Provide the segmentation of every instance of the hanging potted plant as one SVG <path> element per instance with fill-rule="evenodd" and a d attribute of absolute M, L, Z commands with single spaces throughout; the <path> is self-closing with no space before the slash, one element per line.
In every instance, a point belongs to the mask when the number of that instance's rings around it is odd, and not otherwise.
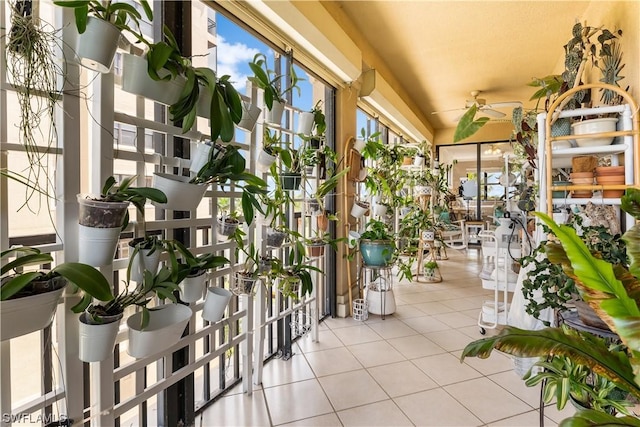
<path fill-rule="evenodd" d="M 216 255 L 210 252 L 197 255 L 193 254 L 188 248 L 176 240 L 169 242 L 168 247 L 169 256 L 176 272 L 173 277 L 179 288 L 181 301 L 189 303 L 195 302 L 201 299 L 205 288 L 205 283 L 208 278 L 207 274 L 208 270 L 218 268 L 230 263 L 226 257 Z"/>
<path fill-rule="evenodd" d="M 217 230 L 219 235 L 226 236 L 230 236 L 234 234 L 240 223 L 237 212 L 233 212 L 228 215 L 224 214 L 218 218 L 217 223 L 218 225 Z"/>
<path fill-rule="evenodd" d="M 297 86 L 299 82 L 304 80 L 297 77 L 293 65 L 289 71 L 289 85 L 281 90 L 283 75 L 276 75 L 274 71 L 268 68 L 267 59 L 264 54 L 259 53 L 254 56 L 253 61 L 248 64 L 254 74 L 249 80 L 264 91 L 264 101 L 268 111 L 265 120 L 270 123 L 280 125 L 286 102 L 285 96 L 287 93 L 296 89 L 300 97 L 300 88 Z"/>
<path fill-rule="evenodd" d="M 313 287 L 313 282 L 311 274 L 312 271 L 322 273 L 322 270 L 314 266 L 307 264 L 302 243 L 298 241 L 295 248 L 289 252 L 288 265 L 281 268 L 276 274 L 278 278 L 278 290 L 286 297 L 290 297 L 296 300 L 312 293 Z"/>
<path fill-rule="evenodd" d="M 23 267 L 53 263 L 53 256 L 42 253 L 39 249 L 30 247 L 17 247 L 1 252 L 0 257 L 3 263 L 0 274 L 0 336 L 3 341 L 27 334 L 44 328 L 52 322 L 57 306 L 67 283 L 72 283 L 83 291 L 83 301 L 95 298 L 102 301 L 107 301 L 113 298 L 109 283 L 101 273 L 89 265 L 72 262 L 61 263 L 49 271 L 24 271 Z"/>
<path fill-rule="evenodd" d="M 55 126 L 56 106 L 62 95 L 59 83 L 64 77 L 64 72 L 56 56 L 56 49 L 60 48 L 59 30 L 55 29 L 33 14 L 33 3 L 24 1 L 8 1 L 10 16 L 9 29 L 6 33 L 6 65 L 7 78 L 18 90 L 13 91 L 17 101 L 20 120 L 17 132 L 17 140 L 23 147 L 29 164 L 27 169 L 19 179 L 25 186 L 25 203 L 33 212 L 38 212 L 42 201 L 42 196 L 49 197 L 54 193 L 51 181 L 37 178 L 54 174 L 48 169 L 48 162 L 44 161 L 46 154 L 54 149 L 53 145 L 57 138 Z M 16 178 L 15 174 L 6 176 Z M 31 203 L 35 195 L 35 203 Z"/>
<path fill-rule="evenodd" d="M 164 242 L 155 235 L 140 237 L 132 239 L 128 244 L 130 252 L 130 257 L 128 271 L 131 273 L 127 280 L 132 280 L 139 283 L 144 279 L 144 271 L 147 270 L 155 274 L 158 269 L 160 261 L 160 257 L 165 248 Z"/>
<path fill-rule="evenodd" d="M 260 178 L 246 172 L 245 160 L 237 146 L 229 145 L 224 146 L 216 145 L 210 152 L 208 161 L 198 172 L 195 177 L 191 178 L 176 175 L 161 173 L 154 173 L 154 187 L 163 191 L 167 196 L 168 201 L 164 203 L 155 203 L 161 208 L 176 210 L 193 210 L 197 208 L 209 184 L 226 185 L 231 182 L 242 191 L 242 202 L 243 216 L 247 224 L 251 224 L 253 220 L 255 209 L 261 211 L 261 207 L 256 196 L 265 193 L 266 182 Z"/>
<path fill-rule="evenodd" d="M 110 71 L 122 31 L 126 31 L 133 35 L 138 41 L 145 41 L 139 27 L 139 22 L 142 18 L 141 14 L 130 4 L 122 2 L 91 0 L 55 0 L 53 4 L 74 9 L 76 27 L 79 35 L 75 51 L 79 58 L 82 65 L 95 71 L 106 73 Z M 153 14 L 147 0 L 140 0 L 141 5 L 148 20 L 153 21 Z"/>
<path fill-rule="evenodd" d="M 241 119 L 237 124 L 238 127 L 249 132 L 253 131 L 262 111 L 262 109 L 249 101 L 242 99 L 242 115 Z"/>
<path fill-rule="evenodd" d="M 79 256 L 80 262 L 96 266 L 104 266 L 112 263 L 120 233 L 128 225 L 128 207 L 131 202 L 137 209 L 140 216 L 144 217 L 144 207 L 147 199 L 160 203 L 167 203 L 167 198 L 163 192 L 156 189 L 144 187 L 130 187 L 136 176 L 124 179 L 117 185 L 114 177 L 110 176 L 106 181 L 99 196 L 94 196 L 78 193 L 77 198 L 79 205 L 79 243 L 80 247 Z"/>
<path fill-rule="evenodd" d="M 363 259 L 365 265 L 372 266 L 386 266 L 391 264 L 394 257 L 396 247 L 395 244 L 395 238 L 389 229 L 388 225 L 380 220 L 370 219 L 367 224 L 366 231 L 362 233 L 359 242 L 359 246 Z"/>
<path fill-rule="evenodd" d="M 148 71 L 153 80 L 170 80 L 177 79 L 185 81 L 182 91 L 178 100 L 169 107 L 172 121 L 177 122 L 182 121 L 182 130 L 184 134 L 193 127 L 198 114 L 208 118 L 210 127 L 209 139 L 215 141 L 219 138 L 226 143 L 232 141 L 234 136 L 234 125 L 240 122 L 242 115 L 242 104 L 240 96 L 231 83 L 229 74 L 218 78 L 214 71 L 206 67 L 194 67 L 190 58 L 183 56 L 173 35 L 165 25 L 164 32 L 164 41 L 149 45 L 149 49 L 147 53 Z"/>
<path fill-rule="evenodd" d="M 269 170 L 271 166 L 275 162 L 282 147 L 281 134 L 274 131 L 272 135 L 270 128 L 265 128 L 262 142 L 263 146 L 261 151 L 259 153 L 257 159 L 258 166 L 261 171 L 265 172 Z"/>
<path fill-rule="evenodd" d="M 320 138 L 326 130 L 326 119 L 322 109 L 323 101 L 319 100 L 309 112 L 301 112 L 299 118 L 297 130 L 297 134 L 318 141 L 311 144 L 312 148 L 318 149 L 320 145 Z"/>
<path fill-rule="evenodd" d="M 280 153 L 280 158 L 286 169 L 285 171 L 279 174 L 279 177 L 282 188 L 286 190 L 298 190 L 302 181 L 302 170 L 305 165 L 303 159 L 304 148 L 300 147 L 299 149 L 289 148 L 291 149 L 282 149 Z"/>
<path fill-rule="evenodd" d="M 235 287 L 233 288 L 233 292 L 238 295 L 246 294 L 250 295 L 254 294 L 255 284 L 260 275 L 260 271 L 259 267 L 261 258 L 259 252 L 252 242 L 247 250 L 240 236 L 236 236 L 236 240 L 237 244 L 235 254 L 236 252 L 236 259 L 238 259 L 241 250 L 245 255 L 245 259 L 241 269 L 235 272 Z"/>
<path fill-rule="evenodd" d="M 144 357 L 146 344 L 142 341 L 148 341 L 140 335 L 140 331 L 147 330 L 156 337 L 148 340 L 151 344 L 149 354 L 157 353 L 159 348 L 169 347 L 179 339 L 184 327 L 174 325 L 174 329 L 180 329 L 178 334 L 175 330 L 165 334 L 170 328 L 158 328 L 158 314 L 152 314 L 156 309 L 147 308 L 154 294 L 161 299 L 167 299 L 177 302 L 174 292 L 178 290 L 175 279 L 177 273 L 164 266 L 156 274 L 146 270 L 144 274 L 144 278 L 131 292 L 128 281 L 122 291 L 115 297 L 103 304 L 94 304 L 89 301 L 82 307 L 78 306 L 76 311 L 84 310 L 79 319 L 80 323 L 80 360 L 87 362 L 98 362 L 104 360 L 113 354 L 113 349 L 118 332 L 120 322 L 127 307 L 133 306 L 138 307 L 141 311 L 126 320 L 129 327 L 129 344 L 126 352 L 135 357 Z M 178 323 L 183 323 L 188 311 L 187 321 L 191 314 L 189 307 L 181 306 L 175 311 L 181 313 L 182 317 Z M 128 269 L 127 277 L 132 273 Z"/>

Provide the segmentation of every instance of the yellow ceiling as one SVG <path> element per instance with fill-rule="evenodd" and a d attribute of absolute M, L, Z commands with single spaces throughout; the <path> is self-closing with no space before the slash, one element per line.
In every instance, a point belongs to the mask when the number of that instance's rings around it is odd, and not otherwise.
<path fill-rule="evenodd" d="M 533 78 L 561 72 L 563 68 L 563 45 L 570 39 L 572 26 L 578 21 L 594 26 L 602 25 L 612 30 L 622 28 L 626 80 L 622 83 L 638 90 L 640 1 L 609 2 L 603 1 L 424 1 L 322 1 L 323 5 L 362 51 L 364 67 L 375 68 L 391 85 L 398 84 L 418 116 L 435 130 L 435 142 L 451 142 L 452 130 L 461 111 L 437 114 L 432 112 L 462 108 L 473 90 L 480 90 L 487 103 L 517 100 L 532 108 L 536 103 L 528 101 L 535 89 L 525 85 Z M 489 122 L 502 130 L 498 133 L 508 135 L 511 127 L 507 120 Z M 481 136 L 485 140 L 493 138 L 488 127 Z M 500 110 L 509 116 L 510 108 Z"/>

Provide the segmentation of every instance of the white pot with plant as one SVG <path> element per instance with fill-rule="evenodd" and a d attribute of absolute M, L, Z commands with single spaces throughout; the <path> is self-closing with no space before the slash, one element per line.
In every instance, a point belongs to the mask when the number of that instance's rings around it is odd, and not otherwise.
<path fill-rule="evenodd" d="M 210 322 L 215 323 L 221 320 L 224 316 L 224 312 L 232 296 L 232 292 L 226 289 L 218 287 L 208 287 L 202 314 L 203 319 Z"/>
<path fill-rule="evenodd" d="M 2 267 L 0 277 L 0 337 L 4 341 L 43 329 L 51 323 L 67 283 L 73 283 L 84 292 L 83 301 L 95 299 L 106 301 L 113 298 L 110 285 L 104 276 L 94 268 L 85 264 L 70 262 L 60 264 L 50 270 L 34 270 L 28 266 L 53 263 L 53 256 L 43 253 L 39 249 L 29 247 L 17 247 L 1 252 Z"/>
<path fill-rule="evenodd" d="M 147 199 L 160 203 L 168 201 L 165 195 L 161 190 L 144 187 L 131 187 L 135 176 L 123 180 L 117 186 L 114 177 L 109 177 L 106 181 L 99 196 L 80 194 L 76 195 L 79 205 L 79 261 L 95 266 L 104 266 L 112 263 L 121 230 L 128 224 L 128 211 L 129 203 L 133 203 L 140 214 L 144 217 L 144 206 Z"/>
<path fill-rule="evenodd" d="M 185 79 L 180 76 L 166 80 L 155 80 L 150 77 L 148 73 L 148 61 L 143 57 L 127 53 L 123 53 L 122 85 L 122 89 L 127 92 L 135 95 L 139 95 L 152 100 L 168 105 L 172 105 L 178 101 L 185 83 Z M 160 72 L 160 77 L 165 77 L 170 76 L 168 71 Z"/>
<path fill-rule="evenodd" d="M 290 85 L 281 85 L 284 89 L 280 90 L 277 85 L 277 81 L 282 81 L 285 76 L 276 74 L 273 70 L 268 68 L 267 59 L 264 54 L 259 53 L 254 56 L 253 61 L 249 65 L 254 74 L 248 79 L 264 91 L 264 100 L 267 110 L 265 113 L 265 121 L 272 124 L 281 125 L 282 117 L 286 103 L 286 94 L 294 89 L 298 90 L 298 95 L 300 95 L 300 88 L 297 86 L 298 82 L 304 80 L 297 77 L 293 66 L 290 68 L 288 78 Z"/>
<path fill-rule="evenodd" d="M 262 111 L 258 106 L 251 103 L 243 100 L 242 103 L 242 116 L 241 120 L 237 124 L 238 127 L 249 132 L 253 131 Z"/>
<path fill-rule="evenodd" d="M 159 353 L 167 349 L 179 341 L 193 313 L 191 308 L 185 305 L 179 304 L 169 304 L 152 308 L 148 310 L 148 324 L 144 326 L 143 312 L 136 313 L 127 319 L 129 344 L 127 348 L 127 353 L 131 356 L 137 358 L 145 358 Z"/>
<path fill-rule="evenodd" d="M 108 73 L 111 69 L 122 31 L 130 32 L 138 40 L 145 38 L 138 25 L 143 16 L 129 3 L 113 1 L 103 2 L 98 0 L 80 1 L 69 1 L 57 0 L 53 3 L 58 6 L 73 8 L 76 26 L 79 34 L 75 51 L 82 65 L 90 69 L 103 73 Z M 153 21 L 153 14 L 147 0 L 141 0 L 140 3 L 148 20 Z"/>

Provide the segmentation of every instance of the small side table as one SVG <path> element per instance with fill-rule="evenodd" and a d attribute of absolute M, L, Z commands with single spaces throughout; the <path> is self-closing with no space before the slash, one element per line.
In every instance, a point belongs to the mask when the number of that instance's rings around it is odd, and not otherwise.
<path fill-rule="evenodd" d="M 479 244 L 480 240 L 478 234 L 485 229 L 484 221 L 466 221 L 465 223 L 467 239 L 467 244 L 471 243 L 475 244 Z"/>
<path fill-rule="evenodd" d="M 395 313 L 396 307 L 395 298 L 393 292 L 392 265 L 382 266 L 370 266 L 362 264 L 361 273 L 366 287 L 365 291 L 366 293 L 365 297 L 369 306 L 368 312 L 380 315 L 384 321 L 386 315 Z"/>

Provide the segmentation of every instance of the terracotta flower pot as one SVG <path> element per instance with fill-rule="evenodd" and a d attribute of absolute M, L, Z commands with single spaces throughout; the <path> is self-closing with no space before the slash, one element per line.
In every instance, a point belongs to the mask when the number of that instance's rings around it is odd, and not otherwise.
<path fill-rule="evenodd" d="M 624 176 L 625 171 L 625 167 L 623 166 L 605 166 L 601 167 L 597 167 L 595 170 L 595 175 L 598 177 L 603 176 L 616 175 L 620 175 Z"/>

